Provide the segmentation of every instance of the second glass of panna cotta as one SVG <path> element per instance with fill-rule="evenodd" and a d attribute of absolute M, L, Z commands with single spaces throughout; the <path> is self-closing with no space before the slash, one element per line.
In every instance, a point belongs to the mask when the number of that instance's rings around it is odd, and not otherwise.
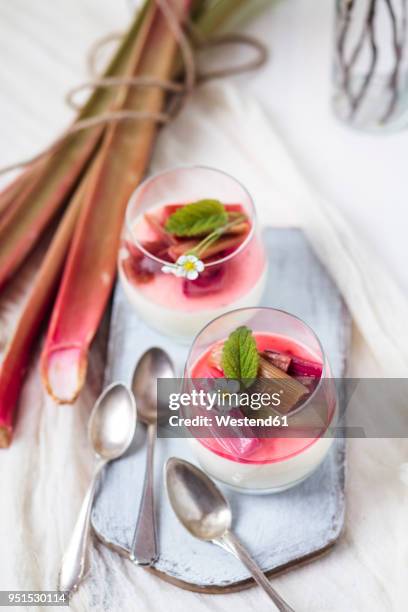
<path fill-rule="evenodd" d="M 188 342 L 210 320 L 232 309 L 258 305 L 265 287 L 267 271 L 266 255 L 257 225 L 254 205 L 248 192 L 236 179 L 221 171 L 205 167 L 180 167 L 158 174 L 144 181 L 132 196 L 127 209 L 125 230 L 119 256 L 119 275 L 128 298 L 142 318 L 152 327 L 165 334 Z"/>
<path fill-rule="evenodd" d="M 249 385 L 240 383 L 245 395 L 259 400 L 261 391 L 279 401 L 266 408 L 254 403 L 241 405 L 236 399 L 232 409 L 225 411 L 225 402 L 209 411 L 204 409 L 201 414 L 212 415 L 212 425 L 190 430 L 190 442 L 197 460 L 208 474 L 223 483 L 245 492 L 262 494 L 282 491 L 299 483 L 309 476 L 322 462 L 331 448 L 334 439 L 331 430 L 337 423 L 338 411 L 337 392 L 328 361 L 318 337 L 308 325 L 297 317 L 281 310 L 260 307 L 232 311 L 210 322 L 196 337 L 190 350 L 185 369 L 185 391 L 194 388 L 215 386 L 228 391 L 233 382 L 212 379 L 231 379 L 241 369 L 245 376 L 250 376 Z M 235 420 L 244 417 L 265 419 L 270 415 L 272 427 L 238 423 L 218 427 L 213 421 L 218 410 L 222 414 L 231 414 Z"/>

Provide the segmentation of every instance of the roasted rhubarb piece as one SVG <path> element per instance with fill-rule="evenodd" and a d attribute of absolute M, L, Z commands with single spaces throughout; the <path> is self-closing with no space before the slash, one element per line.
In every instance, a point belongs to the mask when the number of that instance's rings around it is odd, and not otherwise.
<path fill-rule="evenodd" d="M 243 222 L 233 226 L 225 233 L 228 235 L 240 235 L 240 236 L 244 235 L 248 233 L 250 229 L 250 225 L 248 221 L 243 221 Z"/>
<path fill-rule="evenodd" d="M 183 204 L 168 204 L 163 207 L 163 211 L 161 217 L 161 221 L 163 225 L 164 226 L 171 215 L 175 213 L 178 210 L 183 207 Z"/>
<path fill-rule="evenodd" d="M 238 236 L 221 238 L 221 239 L 205 248 L 200 254 L 201 259 L 206 260 L 212 258 L 221 258 L 225 252 L 225 251 L 232 252 L 242 243 L 243 239 L 241 235 Z M 169 254 L 175 262 L 180 256 L 194 251 L 199 244 L 199 240 L 188 240 L 184 241 L 181 241 L 169 248 Z"/>
<path fill-rule="evenodd" d="M 308 389 L 309 394 L 313 393 L 319 381 L 322 374 L 322 365 L 316 362 L 309 360 L 300 358 L 294 355 L 283 352 L 275 351 L 267 348 L 263 353 L 263 356 L 275 366 L 285 372 Z"/>
<path fill-rule="evenodd" d="M 222 373 L 222 365 L 221 365 L 224 342 L 217 342 L 212 348 L 209 356 L 208 363 L 210 366 L 215 368 L 221 371 Z"/>
<path fill-rule="evenodd" d="M 225 204 L 225 207 L 227 211 L 230 216 L 245 214 L 245 212 L 241 204 Z"/>
<path fill-rule="evenodd" d="M 229 455 L 243 459 L 250 456 L 258 449 L 261 444 L 261 440 L 255 436 L 252 428 L 246 425 L 235 427 L 230 424 L 224 427 L 216 426 L 211 427 L 209 432 L 213 439 L 216 440 L 220 448 Z M 233 419 L 241 419 L 246 415 L 238 408 L 233 408 L 228 411 L 228 415 Z M 228 437 L 230 435 L 233 437 Z"/>
<path fill-rule="evenodd" d="M 255 437 L 233 437 L 231 438 L 218 438 L 218 443 L 221 448 L 230 455 L 243 459 L 249 457 L 260 447 L 261 443 L 260 439 Z M 239 413 L 241 417 L 244 416 L 243 413 Z"/>
<path fill-rule="evenodd" d="M 135 259 L 131 257 L 126 257 L 128 258 L 124 259 L 122 264 L 124 272 L 129 281 L 135 284 L 146 283 L 152 281 L 154 277 L 154 269 L 151 269 L 150 262 L 147 258 L 143 258 Z"/>
<path fill-rule="evenodd" d="M 142 251 L 138 249 L 126 240 L 125 244 L 129 255 L 122 259 L 122 264 L 123 270 L 129 281 L 135 284 L 150 282 L 160 269 L 160 265 L 154 260 L 146 256 Z M 156 240 L 143 243 L 143 247 L 146 251 L 159 258 L 166 259 L 171 262 L 168 258 L 168 244 L 163 240 Z"/>
<path fill-rule="evenodd" d="M 264 353 L 264 357 L 268 359 L 272 364 L 293 376 L 294 377 L 307 377 L 320 378 L 322 373 L 322 366 L 320 363 L 305 359 L 300 358 L 294 355 L 269 349 L 265 349 Z"/>
<path fill-rule="evenodd" d="M 320 378 L 318 378 L 311 376 L 293 376 L 293 378 L 297 380 L 306 387 L 308 388 L 309 394 L 313 393 L 319 382 Z"/>
<path fill-rule="evenodd" d="M 300 376 L 320 378 L 322 374 L 322 365 L 316 362 L 299 358 L 300 357 L 293 356 L 292 357 L 289 369 L 289 373 L 294 376 Z"/>
<path fill-rule="evenodd" d="M 179 241 L 168 249 L 168 253 L 172 261 L 176 262 L 180 256 L 184 255 L 194 250 L 195 247 L 199 244 L 199 240 L 194 239 L 192 240 L 187 240 Z"/>
<path fill-rule="evenodd" d="M 159 221 L 154 214 L 145 213 L 144 218 L 153 231 L 156 233 L 157 237 L 162 239 L 169 246 L 177 244 L 177 240 L 173 235 L 166 231 L 163 225 Z"/>
<path fill-rule="evenodd" d="M 89 347 L 95 335 L 110 295 L 115 278 L 117 256 L 126 205 L 132 192 L 140 180 L 146 168 L 157 127 L 154 119 L 146 119 L 142 121 L 113 124 L 107 129 L 98 157 L 87 182 L 84 200 L 51 320 L 41 360 L 42 377 L 46 389 L 56 401 L 70 403 L 76 399 L 85 381 Z M 138 37 L 138 43 L 132 54 L 132 74 L 167 80 L 171 75 L 177 51 L 177 42 L 160 10 L 153 4 L 153 17 L 148 13 L 140 28 L 146 31 L 146 36 Z M 156 113 L 161 112 L 165 96 L 163 90 L 158 88 L 132 88 L 124 87 L 121 96 L 123 108 Z M 183 19 L 185 2 L 173 3 L 173 9 L 178 8 Z"/>
<path fill-rule="evenodd" d="M 263 352 L 263 356 L 275 366 L 285 372 L 288 372 L 292 359 L 290 355 L 283 353 L 267 349 Z"/>
<path fill-rule="evenodd" d="M 226 271 L 225 267 L 221 264 L 205 269 L 196 280 L 183 279 L 183 293 L 188 297 L 194 298 L 195 297 L 199 298 L 200 297 L 220 290 L 223 286 L 224 278 Z"/>
<path fill-rule="evenodd" d="M 125 247 L 133 258 L 137 260 L 148 257 L 145 253 L 145 251 L 155 257 L 162 259 L 169 262 L 173 260 L 169 257 L 168 250 L 168 245 L 166 241 L 159 238 L 160 239 L 146 241 L 140 244 L 145 249 L 143 251 L 128 241 L 125 241 Z M 159 263 L 156 263 L 155 266 L 159 268 Z"/>
<path fill-rule="evenodd" d="M 281 369 L 272 364 L 270 361 L 261 355 L 260 358 L 260 366 L 258 372 L 258 381 L 253 385 L 253 389 L 257 392 L 266 392 L 270 394 L 278 393 L 280 398 L 280 403 L 276 410 L 282 414 L 287 414 L 304 400 L 309 393 L 309 389 L 300 382 L 286 373 Z"/>

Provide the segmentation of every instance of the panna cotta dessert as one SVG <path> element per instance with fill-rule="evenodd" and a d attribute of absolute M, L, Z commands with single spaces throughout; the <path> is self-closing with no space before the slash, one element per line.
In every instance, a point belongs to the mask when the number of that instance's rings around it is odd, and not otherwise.
<path fill-rule="evenodd" d="M 256 306 L 260 302 L 266 283 L 267 268 L 265 252 L 256 223 L 254 206 L 248 193 L 237 181 L 225 173 L 208 168 L 193 167 L 173 169 L 148 179 L 136 190 L 129 204 L 126 219 L 126 226 L 119 255 L 119 273 L 126 295 L 141 317 L 152 327 L 164 334 L 188 341 L 210 320 L 234 308 Z"/>
<path fill-rule="evenodd" d="M 185 379 L 190 387 L 209 383 L 213 379 L 230 379 L 226 381 L 214 381 L 218 387 L 225 388 L 221 410 L 219 406 L 205 412 L 213 418 L 210 426 L 190 430 L 193 451 L 202 468 L 211 476 L 225 484 L 246 492 L 266 493 L 284 490 L 297 484 L 309 476 L 323 462 L 334 440 L 330 428 L 336 425 L 338 409 L 336 390 L 324 352 L 316 335 L 304 322 L 289 313 L 267 308 L 253 308 L 229 313 L 210 323 L 197 337 L 191 349 L 186 366 Z M 224 398 L 229 395 L 234 399 L 232 406 Z M 231 391 L 232 380 L 238 393 Z M 226 413 L 232 417 L 226 420 Z"/>

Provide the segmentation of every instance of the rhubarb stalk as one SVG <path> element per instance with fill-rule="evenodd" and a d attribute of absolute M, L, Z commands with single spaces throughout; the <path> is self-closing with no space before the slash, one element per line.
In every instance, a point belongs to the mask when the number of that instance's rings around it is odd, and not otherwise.
<path fill-rule="evenodd" d="M 2 222 L 5 213 L 9 213 L 11 207 L 16 200 L 22 192 L 23 188 L 27 186 L 31 175 L 32 177 L 33 168 L 29 166 L 25 171 L 21 173 L 11 182 L 6 186 L 0 194 L 0 221 Z"/>
<path fill-rule="evenodd" d="M 38 272 L 9 344 L 6 348 L 0 368 L 0 448 L 8 447 L 11 441 L 13 425 L 18 398 L 26 370 L 28 366 L 32 345 L 36 338 L 40 327 L 49 308 L 56 291 L 58 281 L 61 275 L 63 265 L 79 212 L 83 190 L 82 185 L 66 210 Z"/>
<path fill-rule="evenodd" d="M 94 337 L 111 293 L 116 274 L 116 264 L 121 232 L 126 206 L 130 195 L 143 176 L 149 157 L 157 127 L 156 122 L 151 118 L 138 121 L 112 124 L 107 130 L 94 168 L 88 182 L 80 215 L 52 316 L 41 360 L 42 377 L 46 389 L 56 401 L 65 403 L 74 401 L 82 388 L 86 374 L 89 346 Z M 135 58 L 134 75 L 170 79 L 177 50 L 177 43 L 161 11 L 156 8 L 153 22 L 149 27 L 149 34 L 144 42 L 142 55 Z M 160 87 L 124 89 L 123 108 L 157 113 L 162 110 L 165 94 Z M 171 5 L 180 11 L 186 3 L 178 0 Z"/>

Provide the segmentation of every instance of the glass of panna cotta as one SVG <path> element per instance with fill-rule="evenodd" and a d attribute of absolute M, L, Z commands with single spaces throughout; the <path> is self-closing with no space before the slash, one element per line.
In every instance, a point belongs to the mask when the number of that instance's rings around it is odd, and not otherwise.
<path fill-rule="evenodd" d="M 189 429 L 189 439 L 198 462 L 207 473 L 219 481 L 243 492 L 263 494 L 282 491 L 296 485 L 308 477 L 323 462 L 333 443 L 333 432 L 338 416 L 338 403 L 336 389 L 328 361 L 318 337 L 308 325 L 296 316 L 280 310 L 259 307 L 232 311 L 213 320 L 198 334 L 193 343 L 186 362 L 184 387 L 187 392 L 193 388 L 215 386 L 222 389 L 222 408 L 218 405 L 198 411 L 212 417 L 211 425 Z M 217 413 L 224 415 L 222 426 L 215 422 Z M 225 414 L 232 414 L 232 420 L 225 422 Z M 232 402 L 225 401 L 229 394 L 234 397 Z"/>
<path fill-rule="evenodd" d="M 236 179 L 221 171 L 205 167 L 180 167 L 163 172 L 144 181 L 132 196 L 127 209 L 125 227 L 119 257 L 119 273 L 126 295 L 142 319 L 149 325 L 164 334 L 188 342 L 213 318 L 232 309 L 258 305 L 264 290 L 267 272 L 266 255 L 257 225 L 254 204 L 248 192 Z"/>

